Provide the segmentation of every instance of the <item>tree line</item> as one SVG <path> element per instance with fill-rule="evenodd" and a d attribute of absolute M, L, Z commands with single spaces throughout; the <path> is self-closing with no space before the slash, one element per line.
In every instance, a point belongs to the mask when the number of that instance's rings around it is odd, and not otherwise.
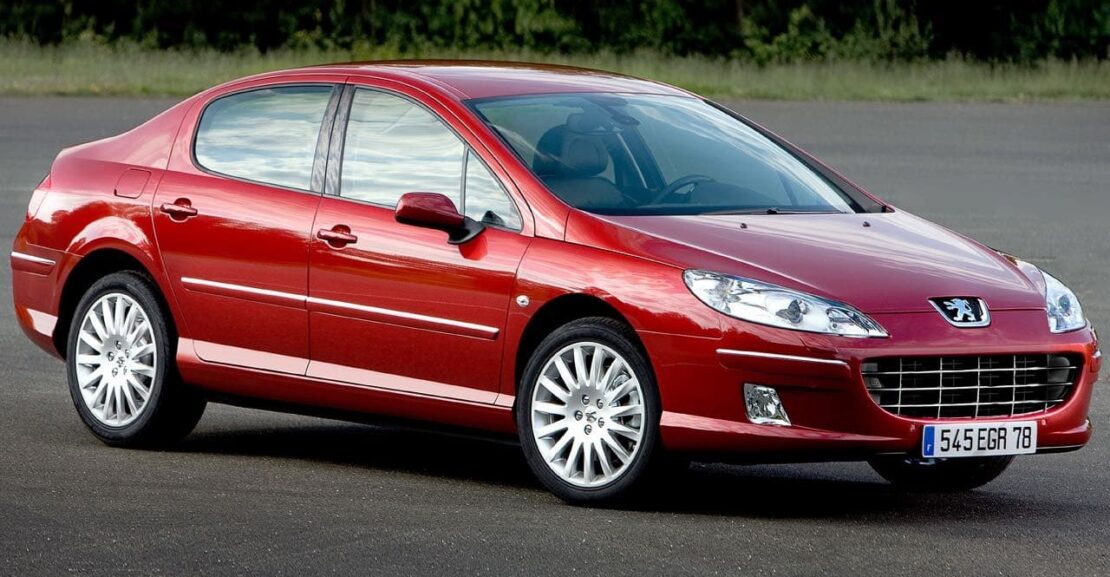
<path fill-rule="evenodd" d="M 257 0 L 253 2 L 213 2 L 209 0 L 8 0 L 0 1 L 0 35 L 49 44 L 92 38 L 113 42 L 130 42 L 153 48 L 211 48 L 228 51 L 251 47 L 263 52 L 277 48 L 356 49 L 361 46 L 389 46 L 404 54 L 444 50 L 521 50 L 568 53 L 651 51 L 671 55 L 694 55 L 747 59 L 763 63 L 855 59 L 902 61 L 945 58 L 953 55 L 982 61 L 1031 63 L 1047 58 L 1106 59 L 1110 54 L 1110 2 L 1103 0 L 414 0 Z"/>

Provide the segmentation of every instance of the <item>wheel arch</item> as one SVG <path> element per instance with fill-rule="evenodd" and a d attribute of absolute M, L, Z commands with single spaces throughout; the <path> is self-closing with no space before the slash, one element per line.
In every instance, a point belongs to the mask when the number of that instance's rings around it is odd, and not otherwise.
<path fill-rule="evenodd" d="M 575 292 L 563 294 L 545 302 L 528 321 L 522 333 L 515 353 L 513 374 L 514 382 L 513 391 L 519 391 L 524 370 L 530 358 L 544 338 L 559 327 L 579 319 L 593 317 L 602 317 L 616 320 L 629 327 L 635 345 L 639 350 L 651 363 L 646 348 L 634 326 L 617 308 L 602 298 L 592 294 Z"/>
<path fill-rule="evenodd" d="M 520 381 L 528 361 L 544 337 L 557 327 L 580 318 L 597 316 L 615 319 L 629 328 L 633 342 L 657 378 L 660 367 L 651 352 L 660 352 L 657 335 L 678 335 L 698 337 L 720 338 L 721 328 L 718 312 L 701 304 L 685 286 L 681 269 L 671 265 L 596 247 L 537 237 L 530 245 L 518 269 L 505 332 L 506 343 L 498 404 L 511 407 L 520 388 Z"/>
<path fill-rule="evenodd" d="M 114 273 L 128 271 L 136 272 L 148 278 L 160 303 L 164 308 L 171 331 L 176 334 L 176 325 L 164 288 L 152 272 L 152 264 L 141 251 L 131 250 L 117 246 L 101 246 L 88 251 L 75 263 L 66 275 L 62 285 L 58 303 L 58 320 L 54 328 L 53 342 L 58 354 L 65 359 L 69 329 L 77 307 L 82 297 L 97 280 Z"/>

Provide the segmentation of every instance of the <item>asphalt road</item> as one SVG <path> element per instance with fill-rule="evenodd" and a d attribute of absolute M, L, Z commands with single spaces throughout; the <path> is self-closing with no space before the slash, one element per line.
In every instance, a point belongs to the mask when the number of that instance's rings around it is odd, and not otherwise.
<path fill-rule="evenodd" d="M 1110 395 L 1100 386 L 1091 412 L 1098 431 L 1092 445 L 1081 452 L 1019 459 L 1002 479 L 975 493 L 937 496 L 897 494 L 862 464 L 732 467 L 697 465 L 658 500 L 622 510 L 580 509 L 558 503 L 533 481 L 515 447 L 497 443 L 213 406 L 187 441 L 170 453 L 117 450 L 101 445 L 81 427 L 66 391 L 62 365 L 30 345 L 19 332 L 9 306 L 1 306 L 0 322 L 0 574 L 322 575 L 331 573 L 461 575 L 682 575 L 1110 575 Z M 1094 321 L 1110 322 L 1110 105 L 902 105 L 737 103 L 736 108 L 814 152 L 858 182 L 898 205 L 1042 265 L 1076 289 Z M 0 245 L 8 246 L 20 223 L 29 194 L 61 147 L 123 131 L 167 106 L 170 101 L 66 98 L 14 99 L 0 99 Z M 10 270 L 1 266 L 0 300 L 10 302 Z"/>

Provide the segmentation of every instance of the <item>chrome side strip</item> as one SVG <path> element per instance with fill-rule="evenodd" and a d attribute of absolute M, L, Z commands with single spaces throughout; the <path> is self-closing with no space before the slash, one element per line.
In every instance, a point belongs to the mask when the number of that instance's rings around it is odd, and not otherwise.
<path fill-rule="evenodd" d="M 303 295 L 250 287 L 245 286 L 189 277 L 182 277 L 181 282 L 186 285 L 190 285 L 196 287 L 204 287 L 228 291 L 259 295 L 292 301 L 302 303 L 306 302 L 306 297 Z"/>
<path fill-rule="evenodd" d="M 50 266 L 55 266 L 56 261 L 49 259 L 38 257 L 28 254 L 16 251 L 11 251 L 11 257 L 16 259 L 38 264 Z"/>
<path fill-rule="evenodd" d="M 717 353 L 721 355 L 740 356 L 771 359 L 814 363 L 843 366 L 848 367 L 847 363 L 841 360 L 829 359 L 824 359 L 809 357 L 790 355 L 728 349 L 717 349 Z"/>
<path fill-rule="evenodd" d="M 472 331 L 492 339 L 500 333 L 498 328 L 477 324 L 408 312 L 313 297 L 284 292 L 189 277 L 182 277 L 181 282 L 188 286 L 215 289 L 219 291 L 235 292 L 279 299 L 301 304 L 313 304 L 408 320 Z"/>
<path fill-rule="evenodd" d="M 499 333 L 499 329 L 483 325 L 400 311 L 325 299 L 313 297 L 308 297 L 307 302 L 314 304 L 339 308 L 367 313 L 423 322 L 469 330 L 481 333 L 493 338 Z"/>

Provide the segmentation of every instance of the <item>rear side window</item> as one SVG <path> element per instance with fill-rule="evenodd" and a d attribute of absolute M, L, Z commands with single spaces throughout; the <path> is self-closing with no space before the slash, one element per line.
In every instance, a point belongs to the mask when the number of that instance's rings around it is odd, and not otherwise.
<path fill-rule="evenodd" d="M 310 190 L 312 171 L 320 130 L 333 89 L 329 86 L 291 86 L 255 90 L 231 95 L 215 100 L 207 106 L 200 121 L 194 146 L 196 161 L 205 169 L 238 178 L 295 189 Z"/>

